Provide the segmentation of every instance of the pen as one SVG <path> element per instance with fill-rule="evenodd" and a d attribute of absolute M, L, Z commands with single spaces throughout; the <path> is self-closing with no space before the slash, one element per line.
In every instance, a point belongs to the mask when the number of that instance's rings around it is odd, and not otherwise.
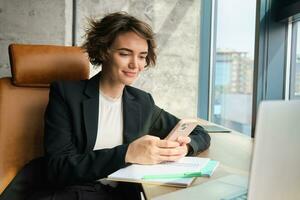
<path fill-rule="evenodd" d="M 162 179 L 179 178 L 184 178 L 201 177 L 202 175 L 202 173 L 200 172 L 193 172 L 189 173 L 184 173 L 172 174 L 168 174 L 152 175 L 147 175 L 143 176 L 142 180 L 143 179 L 145 180 L 148 179 Z"/>

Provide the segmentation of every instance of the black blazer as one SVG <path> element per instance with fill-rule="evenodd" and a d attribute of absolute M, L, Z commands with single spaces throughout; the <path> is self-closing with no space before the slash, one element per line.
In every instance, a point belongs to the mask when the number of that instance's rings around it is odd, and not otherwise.
<path fill-rule="evenodd" d="M 98 120 L 99 94 L 99 81 L 100 73 L 89 80 L 79 81 L 60 81 L 52 83 L 50 89 L 49 103 L 45 113 L 45 136 L 44 140 L 45 154 L 47 161 L 47 178 L 50 182 L 61 185 L 74 184 L 93 181 L 106 177 L 111 173 L 125 166 L 125 157 L 128 146 L 132 141 L 146 134 L 150 134 L 162 138 L 166 136 L 179 120 L 179 119 L 156 106 L 150 94 L 130 86 L 125 86 L 122 97 L 123 103 L 123 117 L 124 123 L 123 144 L 109 149 L 93 150 L 96 140 Z M 208 149 L 210 142 L 210 137 L 201 126 L 197 126 L 191 134 L 191 154 Z"/>
<path fill-rule="evenodd" d="M 45 156 L 32 161 L 22 169 L 2 194 L 0 199 L 19 199 L 43 187 L 47 189 L 50 187 L 63 187 L 67 185 L 82 184 L 100 179 L 106 177 L 111 173 L 127 165 L 125 162 L 125 157 L 128 146 L 132 141 L 146 134 L 149 134 L 164 138 L 177 123 L 179 119 L 156 106 L 150 94 L 130 86 L 125 87 L 122 98 L 123 102 L 123 118 L 124 122 L 123 133 L 123 144 L 109 149 L 93 150 L 95 144 L 98 126 L 99 88 L 99 81 L 100 73 L 89 80 L 77 81 L 61 81 L 53 82 L 50 87 L 49 102 L 45 114 L 45 133 L 44 140 Z M 189 155 L 195 154 L 208 148 L 210 144 L 210 137 L 201 126 L 197 126 L 190 135 L 191 139 L 191 147 Z"/>

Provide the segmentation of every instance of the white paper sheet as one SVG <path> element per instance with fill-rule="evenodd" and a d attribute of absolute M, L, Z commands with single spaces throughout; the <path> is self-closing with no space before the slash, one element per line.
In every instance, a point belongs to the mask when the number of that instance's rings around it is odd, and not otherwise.
<path fill-rule="evenodd" d="M 115 180 L 122 181 L 150 183 L 162 184 L 173 185 L 183 186 L 187 186 L 191 184 L 194 178 L 183 178 L 161 179 L 146 179 L 148 180 L 141 179 L 146 175 L 157 175 L 172 174 L 183 173 L 194 172 L 198 172 L 207 164 L 210 159 L 209 158 L 189 157 L 185 157 L 175 162 L 168 162 L 159 164 L 151 165 L 142 165 L 134 164 L 121 169 L 113 173 L 108 176 L 108 180 Z"/>

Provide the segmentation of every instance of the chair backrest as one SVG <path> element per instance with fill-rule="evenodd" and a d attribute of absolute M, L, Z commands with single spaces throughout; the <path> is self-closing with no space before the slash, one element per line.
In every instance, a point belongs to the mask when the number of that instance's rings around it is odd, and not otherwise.
<path fill-rule="evenodd" d="M 78 47 L 71 47 L 47 45 L 27 45 L 13 44 L 9 46 L 9 53 L 11 65 L 12 77 L 0 78 L 0 195 L 8 184 L 22 167 L 29 161 L 35 158 L 43 155 L 43 119 L 46 106 L 48 102 L 49 88 L 49 84 L 55 80 L 79 80 L 88 79 L 89 75 L 89 64 L 87 55 Z"/>

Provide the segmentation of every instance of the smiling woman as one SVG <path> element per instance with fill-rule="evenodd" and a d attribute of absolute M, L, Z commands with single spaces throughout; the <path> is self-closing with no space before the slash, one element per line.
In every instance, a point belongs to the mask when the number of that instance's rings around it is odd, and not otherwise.
<path fill-rule="evenodd" d="M 138 77 L 144 68 L 155 65 L 156 60 L 154 34 L 149 25 L 123 12 L 109 14 L 99 21 L 92 21 L 91 26 L 86 35 L 86 40 L 83 46 L 89 56 L 90 62 L 94 65 L 102 65 L 102 71 L 89 80 L 79 81 L 57 81 L 51 84 L 48 104 L 45 115 L 45 134 L 44 141 L 47 182 L 56 188 L 48 187 L 51 192 L 39 191 L 31 195 L 30 199 L 77 199 L 81 197 L 85 199 L 140 199 L 140 185 L 136 184 L 109 182 L 105 178 L 111 173 L 131 163 L 146 164 L 154 164 L 166 161 L 175 161 L 187 155 L 192 155 L 209 148 L 210 138 L 201 126 L 197 126 L 188 137 L 180 137 L 174 141 L 164 139 L 180 119 L 156 106 L 150 94 L 130 86 Z"/>

